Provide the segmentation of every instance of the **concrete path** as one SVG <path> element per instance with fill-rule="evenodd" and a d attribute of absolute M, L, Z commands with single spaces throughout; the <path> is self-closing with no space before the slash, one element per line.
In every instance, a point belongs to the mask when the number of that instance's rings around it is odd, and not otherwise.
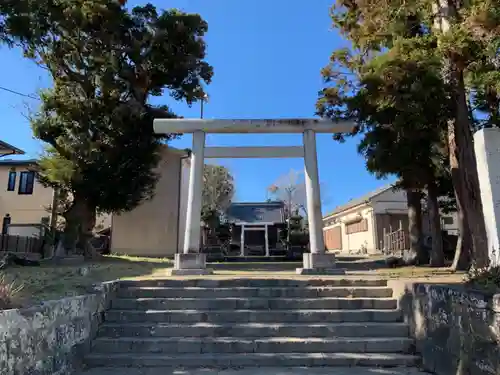
<path fill-rule="evenodd" d="M 318 367 L 314 368 L 294 367 L 289 368 L 271 367 L 257 367 L 253 368 L 231 369 L 185 369 L 187 370 L 164 368 L 96 368 L 85 371 L 79 375 L 428 375 L 429 373 L 421 371 L 415 368 L 408 368 L 404 367 L 394 368 L 375 368 L 353 367 L 344 368 L 342 367 Z"/>

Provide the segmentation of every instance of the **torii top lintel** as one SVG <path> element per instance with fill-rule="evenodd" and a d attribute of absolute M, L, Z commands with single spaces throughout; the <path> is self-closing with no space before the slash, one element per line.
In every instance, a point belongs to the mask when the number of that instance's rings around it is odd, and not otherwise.
<path fill-rule="evenodd" d="M 318 133 L 346 133 L 351 132 L 354 128 L 355 124 L 350 121 L 337 122 L 323 119 L 220 119 L 154 119 L 154 130 L 157 134 L 180 133 L 192 133 L 198 131 L 203 131 L 207 133 L 302 133 L 306 130 L 312 130 Z"/>

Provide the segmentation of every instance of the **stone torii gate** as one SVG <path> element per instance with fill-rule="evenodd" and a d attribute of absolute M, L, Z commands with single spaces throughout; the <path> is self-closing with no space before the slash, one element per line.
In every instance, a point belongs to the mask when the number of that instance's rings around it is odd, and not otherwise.
<path fill-rule="evenodd" d="M 343 133 L 352 131 L 354 124 L 350 122 L 335 122 L 319 119 L 242 120 L 177 119 L 154 119 L 154 130 L 157 134 L 180 133 L 192 133 L 193 135 L 184 244 L 183 252 L 175 254 L 175 263 L 172 275 L 200 275 L 213 273 L 210 269 L 206 269 L 206 255 L 200 252 L 200 232 L 203 180 L 204 157 L 220 158 L 287 157 L 303 157 L 305 164 L 305 176 L 310 244 L 310 253 L 304 253 L 303 260 L 303 268 L 297 268 L 297 274 L 335 274 L 344 273 L 336 265 L 334 254 L 326 253 L 324 244 L 316 144 L 316 133 Z M 303 133 L 303 147 L 205 147 L 205 133 Z"/>

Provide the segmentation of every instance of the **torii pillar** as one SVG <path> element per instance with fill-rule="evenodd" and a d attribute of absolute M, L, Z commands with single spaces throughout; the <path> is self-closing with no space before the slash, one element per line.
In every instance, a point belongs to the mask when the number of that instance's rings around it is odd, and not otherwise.
<path fill-rule="evenodd" d="M 336 268 L 335 254 L 327 253 L 324 244 L 316 144 L 316 133 L 344 133 L 352 131 L 354 124 L 350 122 L 337 123 L 332 121 L 313 119 L 253 120 L 217 120 L 195 119 L 154 119 L 154 129 L 157 134 L 180 133 L 193 133 L 193 144 L 191 156 L 191 165 L 188 195 L 185 237 L 182 252 L 175 254 L 175 264 L 172 275 L 198 275 L 209 274 L 213 271 L 206 268 L 206 255 L 200 252 L 200 232 L 203 180 L 203 172 L 205 153 L 205 133 L 303 133 L 303 150 L 299 150 L 295 147 L 230 147 L 225 152 L 223 148 L 206 149 L 215 157 L 304 157 L 305 165 L 305 175 L 310 243 L 310 253 L 304 253 L 303 262 L 303 267 L 296 270 L 298 274 L 312 275 L 335 274 L 344 274 L 343 270 Z"/>

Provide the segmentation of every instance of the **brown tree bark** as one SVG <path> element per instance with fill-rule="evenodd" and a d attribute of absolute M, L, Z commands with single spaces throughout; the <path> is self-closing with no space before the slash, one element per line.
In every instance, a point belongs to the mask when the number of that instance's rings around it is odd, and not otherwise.
<path fill-rule="evenodd" d="M 428 261 L 424 247 L 422 245 L 422 216 L 421 193 L 419 190 L 408 189 L 406 192 L 407 194 L 408 213 L 409 225 L 410 253 L 416 264 L 424 264 Z M 410 262 L 406 261 L 404 262 L 408 263 Z"/>
<path fill-rule="evenodd" d="M 83 254 L 86 259 L 93 259 L 97 257 L 97 253 L 90 244 L 89 241 L 92 235 L 92 231 L 95 225 L 96 217 L 96 209 L 90 206 L 87 201 L 78 194 L 74 194 L 73 198 L 73 202 L 69 210 L 64 215 L 66 221 L 63 236 L 63 245 L 67 255 L 76 253 L 77 249 L 83 251 Z"/>
<path fill-rule="evenodd" d="M 458 204 L 462 209 L 464 229 L 470 233 L 471 245 L 470 252 L 472 260 L 475 266 L 480 268 L 489 266 L 489 256 L 484 218 L 477 172 L 477 163 L 475 157 L 468 105 L 464 80 L 464 64 L 460 55 L 455 55 L 453 51 L 448 51 L 449 55 L 444 57 L 443 64 L 443 76 L 445 80 L 451 87 L 451 99 L 454 106 L 452 119 L 448 122 L 448 143 L 450 158 L 451 173 Z M 440 16 L 440 22 L 435 24 L 442 35 L 449 32 L 451 23 L 461 22 L 460 11 L 461 3 L 451 0 L 437 0 L 436 5 L 436 14 Z"/>
<path fill-rule="evenodd" d="M 454 118 L 450 120 L 448 127 L 448 141 L 450 156 L 451 173 L 457 199 L 457 203 L 462 209 L 464 226 L 470 234 L 472 262 L 479 268 L 488 267 L 489 259 L 486 231 L 477 172 L 477 164 L 474 151 L 472 135 L 468 113 L 468 108 L 462 70 L 451 61 L 450 68 L 454 85 L 453 96 L 456 104 Z"/>
<path fill-rule="evenodd" d="M 84 217 L 82 219 L 82 224 L 80 233 L 79 238 L 79 242 L 78 244 L 79 248 L 83 250 L 84 259 L 91 260 L 95 259 L 99 256 L 96 250 L 92 245 L 90 241 L 93 236 L 93 230 L 95 226 L 96 220 L 96 209 L 87 205 L 86 205 Z"/>
<path fill-rule="evenodd" d="M 437 187 L 435 183 L 431 181 L 428 185 L 427 203 L 430 220 L 430 229 L 432 240 L 430 258 L 430 265 L 434 267 L 444 267 L 444 259 L 443 242 L 441 226 L 441 220 L 439 208 Z"/>
<path fill-rule="evenodd" d="M 470 268 L 471 262 L 470 250 L 472 241 L 470 233 L 467 226 L 465 222 L 463 211 L 460 206 L 457 200 L 458 220 L 458 226 L 459 234 L 455 252 L 455 254 L 451 269 L 455 271 L 459 270 L 466 271 Z"/>

